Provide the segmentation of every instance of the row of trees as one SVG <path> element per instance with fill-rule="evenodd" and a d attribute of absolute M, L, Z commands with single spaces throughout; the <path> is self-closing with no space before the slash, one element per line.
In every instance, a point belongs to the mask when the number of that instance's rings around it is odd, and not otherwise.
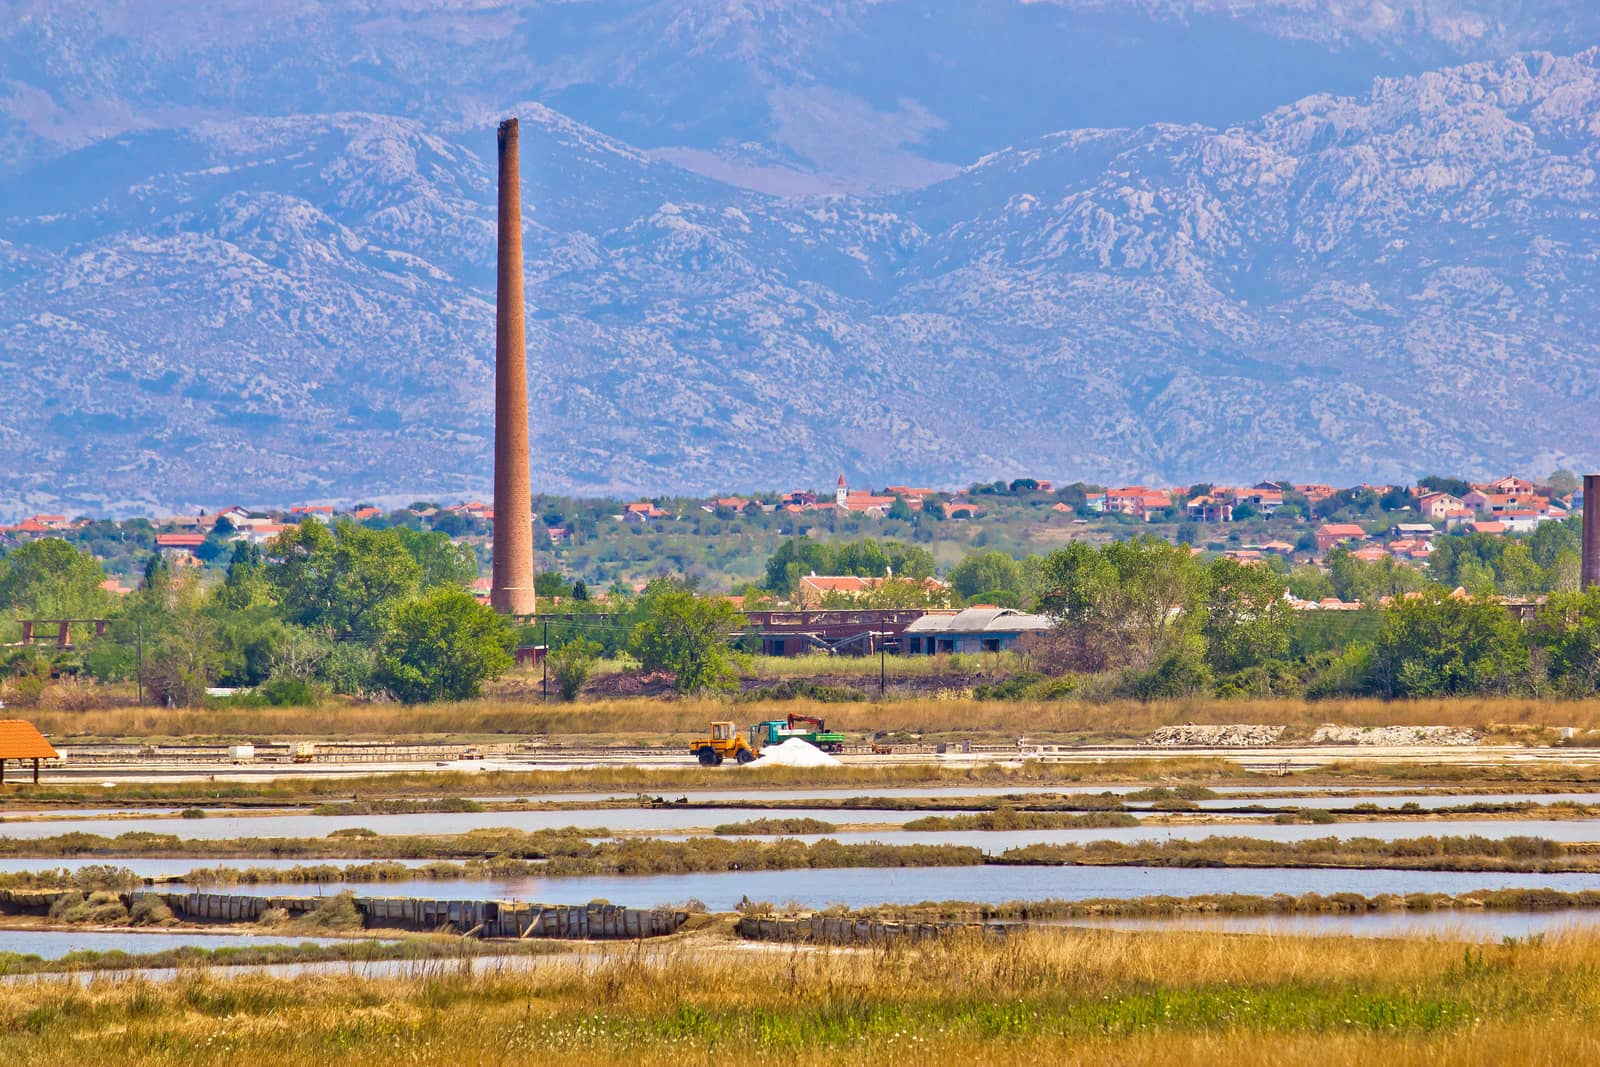
<path fill-rule="evenodd" d="M 1058 628 L 1038 658 L 1052 672 L 1123 672 L 1128 691 L 1139 696 L 1165 696 L 1213 690 L 1228 693 L 1370 694 L 1393 698 L 1477 694 L 1592 694 L 1600 684 L 1600 590 L 1553 592 L 1526 625 L 1497 598 L 1460 592 L 1432 582 L 1364 612 L 1332 614 L 1295 612 L 1285 598 L 1285 578 L 1269 569 L 1222 559 L 1204 563 L 1182 547 L 1149 538 L 1096 548 L 1077 543 L 1046 557 L 1040 609 L 1058 619 Z"/>
<path fill-rule="evenodd" d="M 98 561 L 59 539 L 42 539 L 24 545 L 0 561 L 0 606 L 12 617 L 111 617 L 107 636 L 87 645 L 81 668 L 103 680 L 138 680 L 159 703 L 194 704 L 209 686 L 260 687 L 269 699 L 302 700 L 319 688 L 354 694 L 385 693 L 406 702 L 476 696 L 483 681 L 510 668 L 516 634 L 500 617 L 478 603 L 467 588 L 478 572 L 472 553 L 440 533 L 397 528 L 379 531 L 348 524 L 332 527 L 309 521 L 287 530 L 264 551 L 244 543 L 234 544 L 225 579 L 208 587 L 189 569 L 172 570 L 160 555 L 150 557 L 138 591 L 118 600 L 100 588 L 106 577 Z"/>

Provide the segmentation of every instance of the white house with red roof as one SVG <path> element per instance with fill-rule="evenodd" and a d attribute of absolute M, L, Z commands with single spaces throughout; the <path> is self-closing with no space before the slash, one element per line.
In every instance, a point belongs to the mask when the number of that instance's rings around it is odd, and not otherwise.
<path fill-rule="evenodd" d="M 1463 509 L 1463 503 L 1461 499 L 1448 493 L 1440 492 L 1433 492 L 1423 495 L 1417 502 L 1418 513 L 1432 522 L 1442 521 L 1449 513 Z"/>

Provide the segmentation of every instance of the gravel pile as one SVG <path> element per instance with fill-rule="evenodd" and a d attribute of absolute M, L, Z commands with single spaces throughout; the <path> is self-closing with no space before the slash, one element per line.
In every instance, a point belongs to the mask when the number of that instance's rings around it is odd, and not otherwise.
<path fill-rule="evenodd" d="M 1315 731 L 1310 741 L 1315 744 L 1347 744 L 1363 746 L 1452 746 L 1475 745 L 1480 743 L 1480 737 L 1475 731 L 1444 726 L 1402 726 L 1360 727 L 1325 724 Z"/>
<path fill-rule="evenodd" d="M 1268 746 L 1276 743 L 1285 729 L 1281 726 L 1241 724 L 1213 725 L 1185 724 L 1160 728 L 1143 741 L 1144 745 L 1160 747 L 1251 747 Z"/>

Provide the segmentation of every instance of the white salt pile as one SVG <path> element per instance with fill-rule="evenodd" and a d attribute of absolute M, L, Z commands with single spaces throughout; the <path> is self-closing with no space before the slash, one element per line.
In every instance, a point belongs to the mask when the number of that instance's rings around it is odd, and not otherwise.
<path fill-rule="evenodd" d="M 817 767 L 840 766 L 840 761 L 800 738 L 791 738 L 781 743 L 763 749 L 759 760 L 745 766 L 755 767 L 770 766 L 803 767 Z"/>

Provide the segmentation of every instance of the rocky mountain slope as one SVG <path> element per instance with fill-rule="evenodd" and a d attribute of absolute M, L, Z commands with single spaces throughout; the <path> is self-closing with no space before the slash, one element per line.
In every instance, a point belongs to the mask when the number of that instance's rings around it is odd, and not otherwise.
<path fill-rule="evenodd" d="M 961 0 L 365 0 L 276 4 L 253 0 L 169 0 L 105 4 L 88 0 L 0 0 L 0 164 L 23 165 L 129 131 L 188 127 L 199 121 L 361 111 L 415 118 L 431 128 L 479 128 L 515 103 L 532 100 L 715 179 L 775 193 L 878 192 L 929 185 L 983 154 L 1063 129 L 1175 122 L 1228 126 L 1310 93 L 1361 93 L 1374 77 L 1411 75 L 1465 61 L 1500 60 L 1519 50 L 1575 51 L 1600 41 L 1600 8 L 1586 0 Z"/>
<path fill-rule="evenodd" d="M 1006 148 L 913 191 L 801 200 L 774 197 L 690 171 L 535 103 L 522 104 L 536 481 L 548 489 L 625 492 L 815 484 L 834 474 L 945 483 L 1015 474 L 1167 482 L 1209 477 L 1409 478 L 1433 469 L 1485 472 L 1600 461 L 1596 402 L 1600 51 L 1563 58 L 1538 52 L 1377 83 L 1359 97 L 1316 95 L 1238 125 L 1167 124 L 1054 134 Z M 412 493 L 475 494 L 487 488 L 492 346 L 492 126 L 353 112 L 194 122 L 122 133 L 0 179 L 0 510 L 130 508 Z"/>

